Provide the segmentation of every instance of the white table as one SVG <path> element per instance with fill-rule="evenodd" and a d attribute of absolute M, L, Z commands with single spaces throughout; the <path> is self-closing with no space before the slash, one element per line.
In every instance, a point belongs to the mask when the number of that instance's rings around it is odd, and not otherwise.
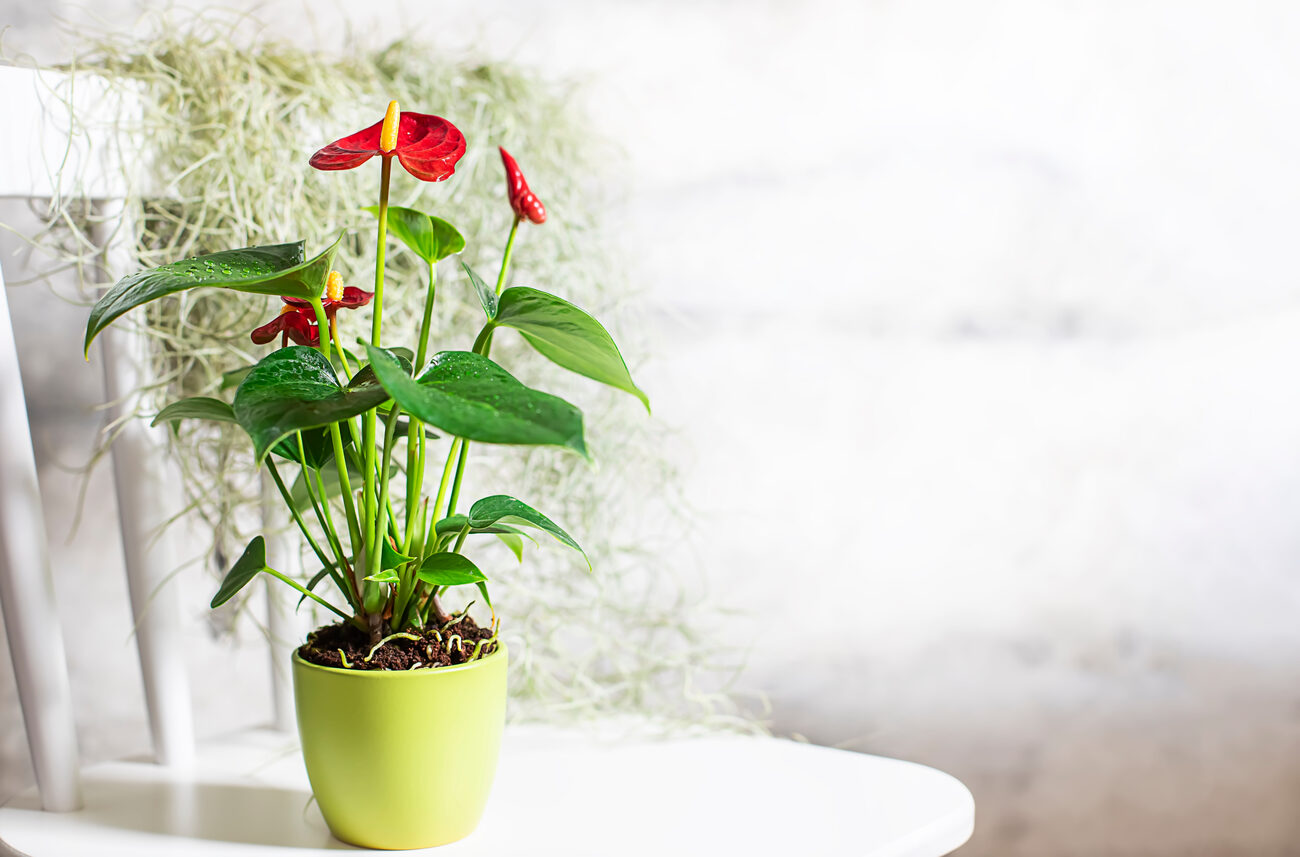
<path fill-rule="evenodd" d="M 916 764 L 774 739 L 721 735 L 669 739 L 596 737 L 577 731 L 538 727 L 510 727 L 507 733 L 492 797 L 477 833 L 459 843 L 419 852 L 448 857 L 602 857 L 852 855 L 860 857 L 938 857 L 962 845 L 973 831 L 974 805 L 969 791 L 950 775 Z M 201 746 L 195 768 L 188 774 L 138 761 L 109 762 L 83 770 L 85 808 L 73 813 L 42 813 L 34 790 L 17 796 L 0 810 L 0 841 L 31 857 L 230 855 L 253 857 L 305 857 L 354 848 L 331 838 L 313 802 L 294 736 L 257 730 Z"/>

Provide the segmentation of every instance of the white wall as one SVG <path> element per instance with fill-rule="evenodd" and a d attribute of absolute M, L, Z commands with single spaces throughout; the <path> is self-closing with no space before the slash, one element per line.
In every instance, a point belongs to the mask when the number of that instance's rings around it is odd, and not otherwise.
<path fill-rule="evenodd" d="M 688 494 L 713 529 L 697 538 L 713 596 L 749 612 L 726 628 L 727 640 L 754 644 L 745 686 L 770 693 L 777 729 L 938 765 L 972 785 L 981 817 L 969 854 L 1280 854 L 1294 851 L 1300 795 L 1300 537 L 1294 522 L 1300 502 L 1300 286 L 1292 238 L 1300 229 L 1300 8 L 1284 3 L 1092 3 L 576 2 L 440 4 L 372 2 L 362 23 L 383 38 L 414 29 L 453 49 L 473 45 L 562 75 L 585 74 L 601 127 L 628 149 L 635 191 L 618 217 L 663 350 L 639 371 L 660 419 L 678 427 Z M 6 42 L 57 55 L 59 43 L 32 10 Z M 315 12 L 321 45 L 338 38 L 337 15 L 361 13 L 340 3 Z M 293 22 L 301 6 L 272 2 L 263 16 Z M 126 21 L 135 5 L 121 2 L 103 14 Z"/>

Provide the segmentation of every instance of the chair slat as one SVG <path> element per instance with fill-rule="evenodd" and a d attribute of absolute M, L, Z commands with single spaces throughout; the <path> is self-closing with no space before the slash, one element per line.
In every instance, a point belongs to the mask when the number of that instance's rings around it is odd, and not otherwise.
<path fill-rule="evenodd" d="M 170 513 L 180 508 L 178 477 L 170 469 L 160 435 L 139 419 L 126 419 L 111 446 L 111 452 L 125 565 L 156 762 L 181 768 L 193 764 L 194 734 L 191 694 L 182 649 L 179 588 L 167 584 L 176 565 L 173 534 L 165 529 Z M 113 420 L 137 410 L 147 357 L 147 341 L 133 332 L 109 328 L 97 340 L 104 369 L 106 397 L 114 403 L 109 415 Z M 96 243 L 105 248 L 104 269 L 119 274 L 137 269 L 133 246 L 134 231 L 120 200 L 97 203 Z"/>
<path fill-rule="evenodd" d="M 3 278 L 0 271 L 0 599 L 28 742 L 44 809 L 63 812 L 79 809 L 82 804 L 75 725 L 61 627 L 56 610 L 43 513 L 18 360 Z"/>
<path fill-rule="evenodd" d="M 290 659 L 291 652 L 304 637 L 307 613 L 300 614 L 294 609 L 298 598 L 282 582 L 264 575 L 267 604 L 267 626 L 269 641 L 271 686 L 275 727 L 281 731 L 295 733 L 296 725 Z M 272 480 L 264 473 L 262 478 L 261 509 L 269 561 L 278 569 L 294 578 L 301 578 L 302 562 L 297 533 L 290 529 L 289 515 Z"/>

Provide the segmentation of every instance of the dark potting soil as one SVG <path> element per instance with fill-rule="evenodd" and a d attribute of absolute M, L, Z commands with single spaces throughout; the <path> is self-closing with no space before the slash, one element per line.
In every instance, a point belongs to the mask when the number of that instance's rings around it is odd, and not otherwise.
<path fill-rule="evenodd" d="M 307 662 L 328 667 L 345 668 L 344 657 L 348 668 L 362 670 L 403 670 L 431 668 L 465 663 L 472 657 L 478 641 L 492 638 L 492 630 L 481 627 L 469 616 L 444 630 L 426 629 L 418 641 L 402 637 L 391 638 L 371 654 L 372 647 L 368 635 L 347 622 L 324 626 L 309 634 L 308 639 L 298 650 L 298 655 Z M 479 654 L 480 659 L 496 650 L 497 642 L 482 645 Z"/>

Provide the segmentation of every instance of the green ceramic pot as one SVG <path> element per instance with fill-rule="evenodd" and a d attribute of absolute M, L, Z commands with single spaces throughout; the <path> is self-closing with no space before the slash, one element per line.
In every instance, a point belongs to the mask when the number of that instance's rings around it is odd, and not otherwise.
<path fill-rule="evenodd" d="M 294 689 L 301 745 L 309 779 L 319 808 L 333 835 L 346 843 L 377 849 L 411 849 L 443 845 L 463 838 L 473 831 L 481 818 L 495 774 L 505 715 L 507 654 L 504 644 L 490 656 L 464 665 L 409 671 L 367 671 L 320 667 L 293 656 Z"/>

